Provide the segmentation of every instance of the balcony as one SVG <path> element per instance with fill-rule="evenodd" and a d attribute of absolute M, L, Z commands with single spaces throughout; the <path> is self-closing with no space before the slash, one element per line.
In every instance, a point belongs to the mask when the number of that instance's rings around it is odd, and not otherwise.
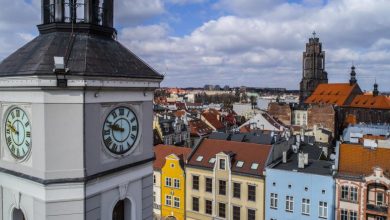
<path fill-rule="evenodd" d="M 378 212 L 383 213 L 387 213 L 388 211 L 388 206 L 386 205 L 379 205 L 371 204 L 367 204 L 367 210 L 370 211 Z"/>

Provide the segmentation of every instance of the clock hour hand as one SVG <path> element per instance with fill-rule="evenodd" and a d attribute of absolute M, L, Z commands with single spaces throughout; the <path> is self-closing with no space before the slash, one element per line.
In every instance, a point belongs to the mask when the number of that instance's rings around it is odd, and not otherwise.
<path fill-rule="evenodd" d="M 109 125 L 109 126 L 113 131 L 117 131 L 124 132 L 124 129 L 119 127 L 119 126 L 115 124 L 113 125 Z"/>
<path fill-rule="evenodd" d="M 19 134 L 19 132 L 14 128 L 15 127 L 10 124 L 7 124 L 7 125 L 11 130 L 13 133 Z"/>

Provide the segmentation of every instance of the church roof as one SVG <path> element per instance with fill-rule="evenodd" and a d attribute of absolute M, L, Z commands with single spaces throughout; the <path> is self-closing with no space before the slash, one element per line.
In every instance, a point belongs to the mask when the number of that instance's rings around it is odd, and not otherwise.
<path fill-rule="evenodd" d="M 0 64 L 0 77 L 13 76 L 27 76 L 31 75 L 46 76 L 53 75 L 54 61 L 54 56 L 69 58 L 66 67 L 70 69 L 68 75 L 81 76 L 104 77 L 146 78 L 163 80 L 163 76 L 158 73 L 133 53 L 111 37 L 87 33 L 75 32 L 72 38 L 71 32 L 52 32 L 40 35 L 5 59 Z"/>
<path fill-rule="evenodd" d="M 371 95 L 364 94 L 366 95 L 360 95 L 356 96 L 350 105 L 350 107 L 366 108 L 375 109 L 386 109 L 390 110 L 390 100 L 388 97 L 381 95 L 377 96 Z"/>
<path fill-rule="evenodd" d="M 348 104 L 347 102 L 357 91 L 360 95 L 361 94 L 361 90 L 357 84 L 350 85 L 349 83 L 335 83 L 331 84 L 319 84 L 315 90 L 310 97 L 306 99 L 305 103 L 308 104 L 331 104 L 341 106 Z"/>

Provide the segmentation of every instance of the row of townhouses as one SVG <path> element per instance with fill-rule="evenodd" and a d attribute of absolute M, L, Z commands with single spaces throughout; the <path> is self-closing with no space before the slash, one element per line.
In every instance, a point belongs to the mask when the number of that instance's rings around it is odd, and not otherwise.
<path fill-rule="evenodd" d="M 278 135 L 278 133 L 266 134 L 247 133 L 233 134 L 214 133 L 203 139 L 192 149 L 188 148 L 160 145 L 155 147 L 156 158 L 154 169 L 154 219 L 186 219 L 199 220 L 207 219 L 290 220 L 302 219 L 373 220 L 381 220 L 388 219 L 389 214 L 390 161 L 390 125 L 369 125 L 359 124 L 350 126 L 344 131 L 342 141 L 338 142 L 335 154 L 329 154 L 317 143 L 307 143 L 299 136 Z"/>

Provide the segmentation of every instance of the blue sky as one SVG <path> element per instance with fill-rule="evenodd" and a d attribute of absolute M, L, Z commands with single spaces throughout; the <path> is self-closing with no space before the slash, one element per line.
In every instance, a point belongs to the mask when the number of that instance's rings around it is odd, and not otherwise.
<path fill-rule="evenodd" d="M 388 17 L 390 1 L 386 0 L 210 0 L 115 0 L 115 24 L 118 31 L 118 40 L 160 72 L 166 75 L 163 86 L 202 86 L 206 84 L 215 84 L 235 86 L 242 85 L 264 87 L 286 87 L 290 89 L 297 89 L 301 78 L 302 55 L 305 45 L 313 30 L 317 32 L 326 53 L 326 69 L 329 75 L 330 82 L 344 82 L 348 81 L 351 64 L 354 63 L 357 68 L 358 80 L 363 90 L 371 90 L 375 79 L 379 82 L 380 89 L 390 91 L 390 21 Z M 40 0 L 0 0 L 3 6 L 0 10 L 0 60 L 5 57 L 37 35 L 35 24 L 40 24 Z"/>

